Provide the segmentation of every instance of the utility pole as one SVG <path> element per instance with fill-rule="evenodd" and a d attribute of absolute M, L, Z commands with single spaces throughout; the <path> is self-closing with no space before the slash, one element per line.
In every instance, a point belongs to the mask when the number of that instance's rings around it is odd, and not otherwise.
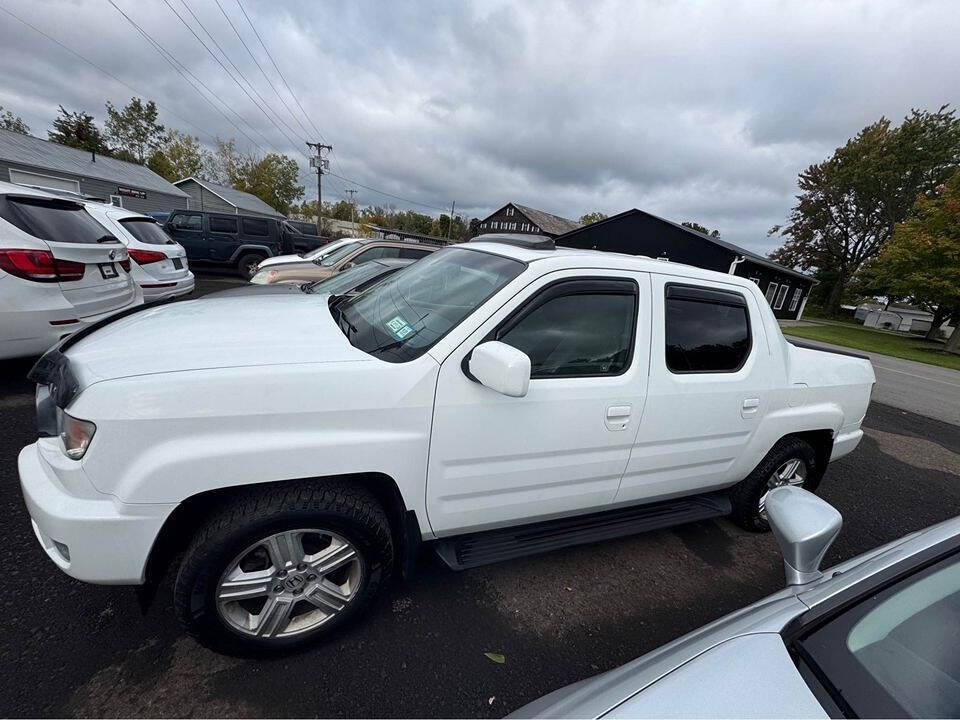
<path fill-rule="evenodd" d="M 355 227 L 355 214 L 356 206 L 355 195 L 359 192 L 355 189 L 347 189 L 346 192 L 350 197 L 351 207 L 351 222 Z"/>
<path fill-rule="evenodd" d="M 449 242 L 451 236 L 451 232 L 454 216 L 455 204 L 455 200 L 454 200 L 451 207 L 451 211 L 448 224 L 447 241 Z"/>
<path fill-rule="evenodd" d="M 333 149 L 331 145 L 307 142 L 307 146 L 316 150 L 317 155 L 310 158 L 310 165 L 317 169 L 318 187 L 317 224 L 318 234 L 322 235 L 322 176 L 329 167 L 329 161 L 324 155 L 324 151 L 329 152 Z"/>

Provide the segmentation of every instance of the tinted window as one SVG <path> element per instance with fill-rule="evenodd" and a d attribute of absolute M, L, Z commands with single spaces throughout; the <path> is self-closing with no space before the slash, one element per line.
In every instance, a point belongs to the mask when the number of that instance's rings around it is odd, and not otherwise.
<path fill-rule="evenodd" d="M 394 274 L 353 299 L 340 302 L 331 308 L 344 333 L 355 347 L 388 362 L 406 362 L 420 356 L 494 294 L 522 272 L 526 266 L 521 262 L 492 254 L 460 248 L 448 248 L 434 253 Z"/>
<path fill-rule="evenodd" d="M 246 218 L 242 218 L 242 224 L 243 232 L 248 235 L 265 236 L 269 236 L 268 221 L 264 219 Z"/>
<path fill-rule="evenodd" d="M 210 232 L 219 233 L 236 234 L 238 230 L 237 218 L 227 218 L 210 216 L 208 219 Z"/>
<path fill-rule="evenodd" d="M 850 706 L 858 717 L 960 717 L 960 603 L 960 560 L 953 556 L 876 593 L 805 637 L 800 644 L 825 677 L 831 694 Z"/>
<path fill-rule="evenodd" d="M 430 253 L 430 250 L 407 248 L 402 248 L 400 251 L 399 257 L 405 259 L 411 259 L 415 260 L 424 257 Z"/>
<path fill-rule="evenodd" d="M 142 242 L 152 244 L 174 244 L 174 242 L 155 221 L 143 219 L 133 218 L 119 221 L 122 225 L 133 237 Z"/>
<path fill-rule="evenodd" d="M 326 267 L 333 266 L 345 257 L 352 253 L 360 247 L 361 243 L 349 243 L 340 246 L 326 253 L 322 252 L 319 255 L 320 264 Z"/>
<path fill-rule="evenodd" d="M 355 289 L 366 282 L 394 269 L 377 263 L 368 263 L 347 269 L 328 278 L 317 282 L 310 285 L 309 290 L 313 293 L 325 293 L 336 294 L 345 293 Z"/>
<path fill-rule="evenodd" d="M 751 344 L 747 309 L 741 296 L 731 293 L 707 292 L 720 297 L 720 301 L 679 296 L 671 297 L 668 287 L 665 323 L 666 347 L 666 360 L 668 368 L 675 372 L 716 372 L 733 371 L 739 369 L 748 356 Z M 731 295 L 731 300 L 729 304 L 721 299 L 725 295 Z"/>
<path fill-rule="evenodd" d="M 46 241 L 65 243 L 95 243 L 108 239 L 117 240 L 79 205 L 64 201 L 40 199 L 8 197 L 0 206 L 0 216 L 26 233 Z"/>
<path fill-rule="evenodd" d="M 526 353 L 531 358 L 531 378 L 538 378 L 602 375 L 616 375 L 625 371 L 628 365 L 636 316 L 636 296 L 625 283 L 626 294 L 571 294 L 554 297 L 538 305 L 514 324 L 498 335 L 498 339 Z"/>
<path fill-rule="evenodd" d="M 395 247 L 375 247 L 360 253 L 351 260 L 357 265 L 373 260 L 387 258 L 398 258 L 400 254 L 400 249 Z"/>
<path fill-rule="evenodd" d="M 199 215 L 178 214 L 173 215 L 170 220 L 170 224 L 176 229 L 185 230 L 198 231 L 202 230 L 202 217 Z"/>

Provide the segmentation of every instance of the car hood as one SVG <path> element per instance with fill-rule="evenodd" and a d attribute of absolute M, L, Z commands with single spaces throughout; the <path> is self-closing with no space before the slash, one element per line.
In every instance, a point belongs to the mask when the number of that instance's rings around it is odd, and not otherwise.
<path fill-rule="evenodd" d="M 350 345 L 328 311 L 326 295 L 280 294 L 271 293 L 195 299 L 148 308 L 112 322 L 83 338 L 65 352 L 72 369 L 82 387 L 101 380 L 168 372 L 248 366 L 328 362 L 371 361 L 372 357 Z"/>
<path fill-rule="evenodd" d="M 283 255 L 267 258 L 260 262 L 259 267 L 262 268 L 281 264 L 303 262 L 310 263 L 297 254 L 291 254 L 287 255 Z"/>

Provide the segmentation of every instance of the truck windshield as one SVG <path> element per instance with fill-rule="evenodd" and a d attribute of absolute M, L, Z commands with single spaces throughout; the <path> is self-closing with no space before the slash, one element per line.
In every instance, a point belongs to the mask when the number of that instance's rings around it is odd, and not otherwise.
<path fill-rule="evenodd" d="M 331 312 L 353 346 L 385 361 L 399 363 L 409 361 L 419 357 L 487 300 L 524 270 L 524 263 L 497 255 L 463 248 L 446 248 L 416 262 L 354 298 L 336 301 L 331 304 Z"/>

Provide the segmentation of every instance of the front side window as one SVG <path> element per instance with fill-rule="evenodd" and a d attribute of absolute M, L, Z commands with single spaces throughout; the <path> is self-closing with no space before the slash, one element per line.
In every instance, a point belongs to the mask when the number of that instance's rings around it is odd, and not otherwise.
<path fill-rule="evenodd" d="M 258 236 L 269 236 L 268 221 L 264 219 L 248 218 L 242 218 L 242 226 L 244 234 Z"/>
<path fill-rule="evenodd" d="M 352 345 L 384 361 L 400 363 L 418 358 L 494 294 L 519 275 L 527 266 L 522 262 L 490 253 L 457 247 L 442 249 L 392 275 L 355 298 L 341 301 L 331 306 L 331 312 Z"/>
<path fill-rule="evenodd" d="M 751 341 L 748 311 L 744 297 L 738 293 L 679 285 L 668 285 L 665 301 L 666 364 L 673 373 L 731 372 L 740 369 L 750 353 Z"/>
<path fill-rule="evenodd" d="M 82 206 L 72 202 L 41 198 L 7 196 L 0 204 L 0 217 L 32 236 L 49 242 L 68 243 L 93 243 L 109 241 L 119 242 L 97 221 L 86 212 Z"/>
<path fill-rule="evenodd" d="M 496 335 L 497 339 L 524 352 L 531 359 L 531 378 L 547 378 L 613 375 L 622 374 L 629 366 L 637 316 L 637 285 L 629 281 L 613 280 L 597 280 L 562 283 L 546 290 L 516 320 L 508 321 Z"/>
<path fill-rule="evenodd" d="M 131 218 L 129 219 L 120 220 L 121 225 L 135 238 L 144 243 L 160 245 L 167 244 L 174 244 L 174 240 L 165 232 L 159 224 L 152 220 L 144 218 Z"/>
<path fill-rule="evenodd" d="M 227 218 L 210 216 L 208 219 L 210 232 L 215 233 L 236 234 L 238 227 L 236 218 Z"/>
<path fill-rule="evenodd" d="M 400 248 L 383 246 L 368 249 L 360 253 L 353 258 L 352 262 L 357 265 L 374 260 L 386 258 L 398 258 L 400 254 Z"/>
<path fill-rule="evenodd" d="M 801 639 L 799 645 L 807 660 L 819 668 L 832 695 L 848 705 L 857 717 L 960 717 L 960 602 L 960 559 L 953 555 L 883 590 L 873 593 L 866 599 Z"/>
<path fill-rule="evenodd" d="M 197 231 L 202 231 L 202 216 L 198 215 L 193 215 L 181 213 L 177 213 L 172 216 L 169 223 L 176 229 L 180 230 Z"/>

